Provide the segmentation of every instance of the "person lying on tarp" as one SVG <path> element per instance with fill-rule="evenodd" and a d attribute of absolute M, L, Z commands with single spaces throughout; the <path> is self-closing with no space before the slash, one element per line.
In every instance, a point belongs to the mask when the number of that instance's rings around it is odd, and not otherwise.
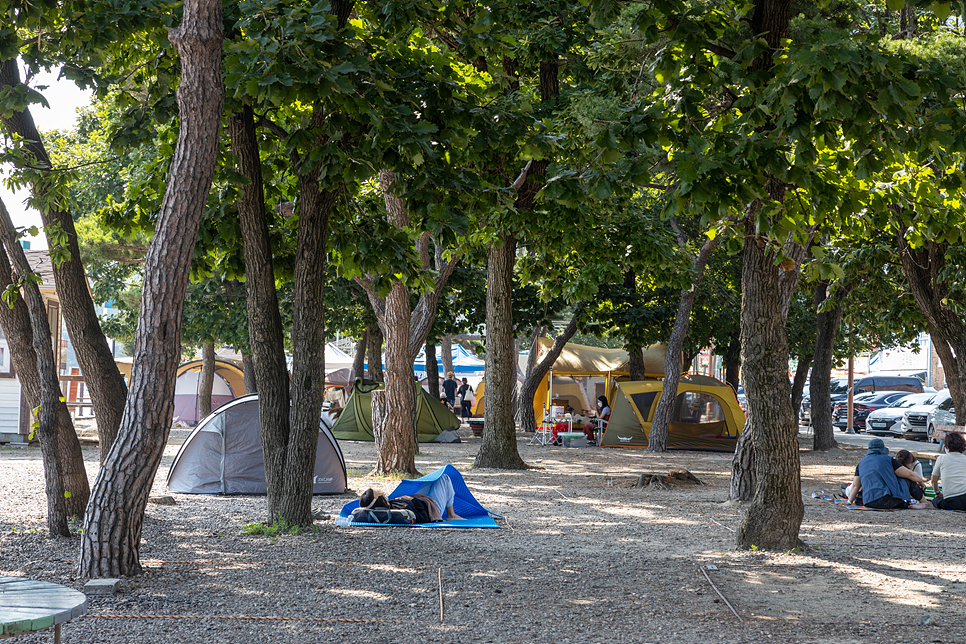
<path fill-rule="evenodd" d="M 457 515 L 453 508 L 455 493 L 450 477 L 444 474 L 432 485 L 427 494 L 417 494 L 409 496 L 401 496 L 389 500 L 384 493 L 368 488 L 360 496 L 360 508 L 384 508 L 411 511 L 414 516 L 413 523 L 431 523 L 446 520 L 464 520 L 461 516 Z"/>

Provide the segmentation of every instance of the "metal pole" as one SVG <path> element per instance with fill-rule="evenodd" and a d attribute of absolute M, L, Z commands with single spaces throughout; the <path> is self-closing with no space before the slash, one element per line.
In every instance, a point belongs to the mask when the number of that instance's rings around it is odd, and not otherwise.
<path fill-rule="evenodd" d="M 853 426 L 853 400 L 854 368 L 854 358 L 850 357 L 848 361 L 848 386 L 847 411 L 847 433 L 852 434 L 856 433 Z"/>

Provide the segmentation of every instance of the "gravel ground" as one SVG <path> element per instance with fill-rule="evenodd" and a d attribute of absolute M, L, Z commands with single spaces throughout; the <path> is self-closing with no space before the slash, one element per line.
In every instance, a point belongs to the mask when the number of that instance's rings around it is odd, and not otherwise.
<path fill-rule="evenodd" d="M 480 441 L 464 429 L 463 444 L 425 445 L 416 462 L 424 473 L 451 462 L 483 505 L 507 517 L 501 530 L 344 529 L 319 520 L 316 532 L 275 537 L 245 535 L 242 527 L 265 518 L 264 498 L 175 495 L 176 505 L 148 505 L 141 553 L 145 574 L 124 580 L 118 595 L 89 598 L 89 614 L 64 625 L 62 642 L 307 642 L 534 642 L 547 644 L 717 642 L 965 642 L 966 564 L 963 560 L 964 515 L 937 511 L 875 512 L 849 511 L 809 496 L 815 490 L 831 491 L 848 478 L 863 450 L 850 448 L 823 455 L 802 451 L 806 514 L 800 535 L 810 547 L 803 553 L 736 552 L 732 533 L 742 508 L 727 502 L 730 455 L 692 452 L 653 455 L 637 450 L 527 446 L 529 436 L 520 435 L 520 453 L 534 469 L 519 473 L 471 468 Z M 84 581 L 76 576 L 77 539 L 49 539 L 45 534 L 45 505 L 39 448 L 0 448 L 0 575 L 26 576 L 82 589 Z M 373 444 L 343 442 L 353 491 L 376 485 L 391 490 L 395 482 L 366 478 L 376 459 Z M 634 485 L 640 472 L 663 472 L 686 468 L 709 485 L 637 489 Z M 187 431 L 175 429 L 153 491 L 163 495 L 167 469 Z M 312 507 L 334 517 L 352 493 L 336 497 L 316 497 Z M 96 444 L 84 448 L 92 482 L 99 457 Z M 20 637 L 23 642 L 51 642 L 50 631 Z M 440 619 L 440 584 L 445 606 Z"/>

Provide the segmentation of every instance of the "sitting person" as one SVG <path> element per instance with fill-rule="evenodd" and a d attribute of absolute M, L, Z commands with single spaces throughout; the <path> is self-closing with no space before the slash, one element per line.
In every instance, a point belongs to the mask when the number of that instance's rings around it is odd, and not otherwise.
<path fill-rule="evenodd" d="M 895 456 L 896 460 L 919 477 L 924 479 L 922 465 L 916 457 L 908 450 L 902 449 L 897 452 Z M 919 486 L 916 482 L 910 479 L 903 479 L 909 488 L 910 495 L 914 501 L 922 501 L 924 495 L 923 488 Z"/>
<path fill-rule="evenodd" d="M 453 505 L 455 498 L 455 492 L 450 477 L 444 474 L 436 481 L 432 485 L 426 494 L 416 494 L 409 496 L 401 496 L 390 500 L 382 493 L 369 488 L 360 495 L 359 503 L 361 508 L 381 507 L 386 508 L 411 510 L 416 516 L 415 523 L 428 523 L 446 520 L 464 520 L 454 510 Z"/>
<path fill-rule="evenodd" d="M 867 454 L 856 467 L 854 478 L 848 497 L 849 503 L 857 503 L 866 507 L 878 509 L 925 509 L 931 506 L 925 503 L 912 503 L 908 486 L 900 482 L 900 478 L 912 480 L 922 489 L 925 485 L 925 480 L 904 466 L 897 460 L 889 456 L 888 450 L 881 439 L 876 438 L 869 442 Z"/>
<path fill-rule="evenodd" d="M 931 483 L 933 488 L 937 493 L 932 503 L 937 509 L 952 510 L 966 510 L 966 452 L 966 438 L 959 432 L 948 433 L 944 441 L 944 446 L 946 453 L 939 456 L 934 464 L 931 476 Z M 941 480 L 942 491 L 938 488 Z"/>

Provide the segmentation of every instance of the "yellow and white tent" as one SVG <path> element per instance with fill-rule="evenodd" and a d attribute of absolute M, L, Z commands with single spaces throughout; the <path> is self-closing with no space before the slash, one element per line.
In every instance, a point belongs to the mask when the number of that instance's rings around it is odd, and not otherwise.
<path fill-rule="evenodd" d="M 678 394 L 673 409 L 667 444 L 668 449 L 700 449 L 732 452 L 746 420 L 732 387 L 716 379 L 700 375 L 681 376 L 678 386 Z M 612 414 L 600 443 L 601 447 L 647 447 L 651 425 L 663 387 L 663 381 L 620 382 L 612 402 Z"/>

